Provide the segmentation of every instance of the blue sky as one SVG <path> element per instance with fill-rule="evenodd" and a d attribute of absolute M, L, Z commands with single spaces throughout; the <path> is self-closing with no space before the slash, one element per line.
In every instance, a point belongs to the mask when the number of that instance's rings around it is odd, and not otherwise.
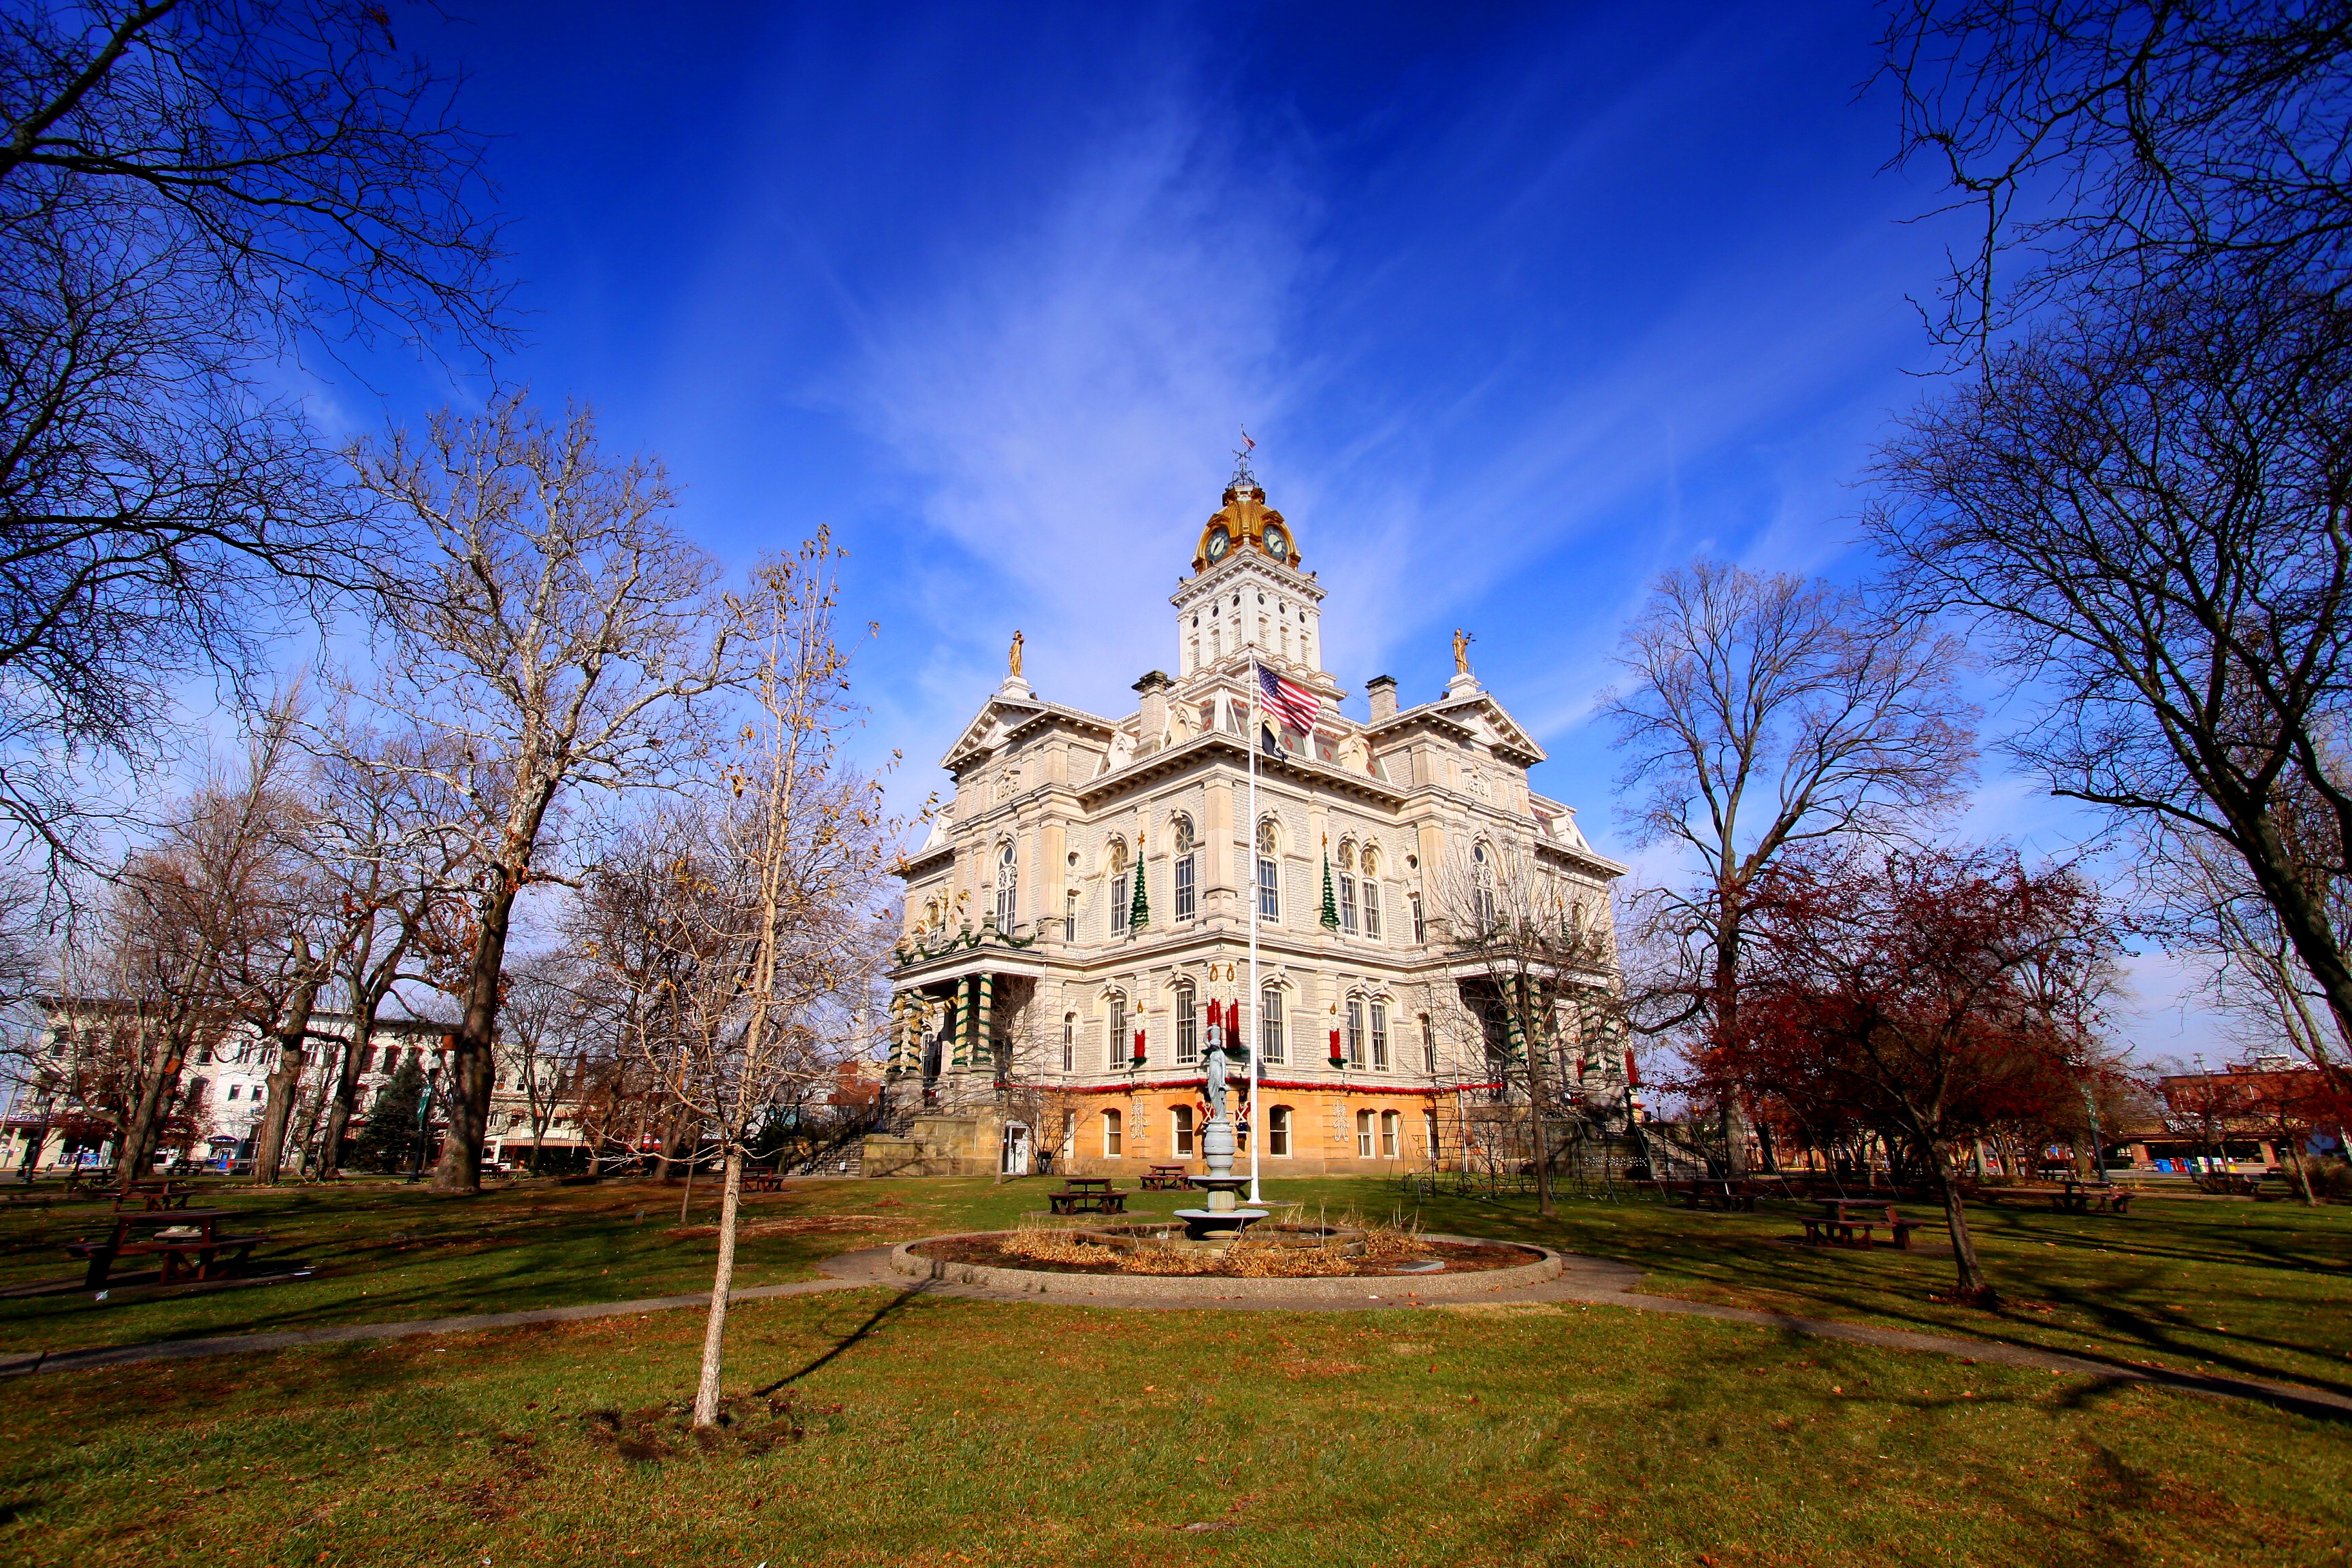
<path fill-rule="evenodd" d="M 1176 659 L 1166 600 L 1225 478 L 1240 423 L 1259 439 L 1258 471 L 1326 587 L 1326 658 L 1360 710 L 1365 678 L 1393 673 L 1410 702 L 1437 694 L 1456 624 L 1474 630 L 1478 674 L 1551 752 L 1538 787 L 1575 805 L 1598 845 L 1624 858 L 1606 730 L 1588 721 L 1619 626 L 1656 570 L 1707 550 L 1758 566 L 1855 576 L 1856 479 L 1889 412 L 1922 395 L 1929 354 L 1907 297 L 1933 289 L 1943 235 L 1914 216 L 1933 195 L 1880 168 L 1895 142 L 1891 105 L 1855 92 L 1873 67 L 1874 8 L 1780 5 L 729 5 L 481 8 L 455 26 L 404 15 L 402 43 L 467 66 L 466 119 L 494 134 L 531 341 L 499 374 L 597 406 L 612 442 L 659 450 L 685 487 L 686 529 L 734 563 L 830 525 L 850 550 L 849 612 L 883 628 L 859 660 L 877 750 L 903 746 L 915 800 L 938 779 L 932 763 L 998 679 L 1012 629 L 1026 632 L 1031 682 L 1047 698 L 1121 713 L 1139 674 Z M 1992 767 L 1968 829 L 2062 853 L 2090 826 Z M 338 418 L 414 417 L 451 391 L 417 376 L 329 393 Z M 2149 1055 L 2210 1047 L 2164 1006 L 2172 981 L 2150 965 L 2134 1032 Z"/>

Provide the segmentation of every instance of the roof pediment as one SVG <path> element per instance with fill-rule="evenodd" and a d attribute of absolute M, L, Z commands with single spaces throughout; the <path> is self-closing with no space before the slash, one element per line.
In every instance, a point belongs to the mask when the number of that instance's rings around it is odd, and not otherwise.
<path fill-rule="evenodd" d="M 1545 749 L 1482 688 L 1403 710 L 1391 719 L 1368 727 L 1368 734 L 1387 732 L 1420 722 L 1435 723 L 1475 737 L 1527 766 L 1547 760 Z"/>
<path fill-rule="evenodd" d="M 940 762 L 941 767 L 952 773 L 967 767 L 1008 741 L 1044 724 L 1058 722 L 1107 736 L 1115 729 L 1111 721 L 1084 711 L 1040 700 L 1024 690 L 1000 688 L 969 723 Z"/>

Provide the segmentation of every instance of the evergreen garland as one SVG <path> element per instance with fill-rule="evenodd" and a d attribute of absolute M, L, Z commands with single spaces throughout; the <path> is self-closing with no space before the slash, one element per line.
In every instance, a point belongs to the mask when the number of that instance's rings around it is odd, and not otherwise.
<path fill-rule="evenodd" d="M 1148 879 L 1142 860 L 1139 855 L 1134 874 L 1134 890 L 1129 910 L 1129 931 L 1140 930 L 1149 923 L 1149 909 L 1147 889 Z"/>

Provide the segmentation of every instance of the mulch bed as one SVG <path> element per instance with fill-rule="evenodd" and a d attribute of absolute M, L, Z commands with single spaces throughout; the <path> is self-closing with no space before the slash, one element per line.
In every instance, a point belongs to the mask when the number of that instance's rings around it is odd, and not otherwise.
<path fill-rule="evenodd" d="M 1114 1275 L 1121 1272 L 1150 1274 L 1151 1270 L 1124 1270 L 1055 1262 L 1006 1250 L 1000 1235 L 982 1234 L 944 1237 L 928 1241 L 912 1249 L 916 1255 L 941 1261 L 1052 1273 Z M 1537 1261 L 1541 1255 L 1535 1250 L 1507 1244 L 1426 1241 L 1419 1244 L 1421 1256 L 1444 1262 L 1444 1273 L 1475 1272 L 1523 1266 Z M 1360 1270 L 1364 1278 L 1404 1277 L 1383 1266 L 1372 1265 Z"/>

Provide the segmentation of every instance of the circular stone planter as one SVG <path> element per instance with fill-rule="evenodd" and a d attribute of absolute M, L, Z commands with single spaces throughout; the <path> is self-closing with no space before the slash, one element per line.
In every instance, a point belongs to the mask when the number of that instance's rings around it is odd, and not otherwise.
<path fill-rule="evenodd" d="M 1043 1298 L 1215 1302 L 1251 1300 L 1349 1301 L 1410 1299 L 1419 1301 L 1476 1300 L 1551 1280 L 1566 1270 L 1567 1260 L 1561 1254 L 1536 1247 L 1432 1234 L 1429 1240 L 1513 1247 L 1528 1254 L 1529 1262 L 1511 1267 L 1440 1274 L 1252 1279 L 1248 1278 L 1054 1272 L 956 1262 L 918 1256 L 915 1248 L 962 1236 L 1007 1235 L 1011 1232 L 952 1233 L 898 1244 L 891 1251 L 889 1268 L 901 1276 Z"/>

